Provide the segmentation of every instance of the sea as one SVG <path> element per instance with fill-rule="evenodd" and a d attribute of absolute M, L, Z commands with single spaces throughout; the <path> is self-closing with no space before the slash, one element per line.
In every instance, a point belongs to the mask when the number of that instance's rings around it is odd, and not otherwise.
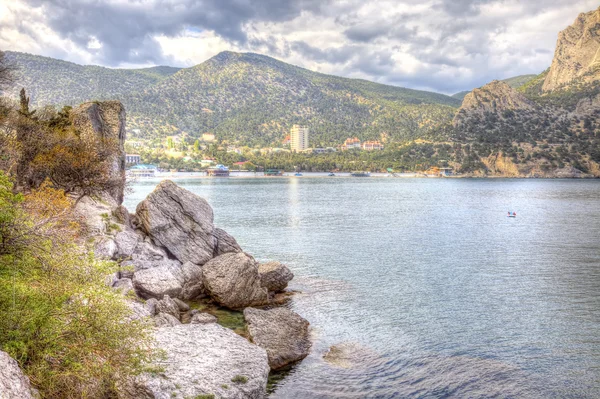
<path fill-rule="evenodd" d="M 178 174 L 176 183 L 205 198 L 215 210 L 215 224 L 233 235 L 245 251 L 260 261 L 278 260 L 289 266 L 295 276 L 289 288 L 296 292 L 286 305 L 311 322 L 312 353 L 303 361 L 271 377 L 270 398 L 600 398 L 600 180 L 481 179 L 314 176 L 306 175 L 298 177 L 200 178 Z M 131 212 L 159 182 L 160 178 L 136 181 L 124 202 Z"/>

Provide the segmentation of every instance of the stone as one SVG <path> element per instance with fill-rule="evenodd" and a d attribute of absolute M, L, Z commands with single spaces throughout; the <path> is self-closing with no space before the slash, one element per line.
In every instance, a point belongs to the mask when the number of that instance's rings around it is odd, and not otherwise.
<path fill-rule="evenodd" d="M 361 345 L 355 342 L 344 342 L 331 346 L 323 356 L 323 360 L 332 366 L 348 369 L 353 368 L 368 368 L 372 361 L 380 361 L 381 359 L 377 353 L 372 350 Z"/>
<path fill-rule="evenodd" d="M 178 304 L 174 300 L 169 297 L 169 295 L 165 295 L 162 299 L 157 302 L 156 307 L 156 311 L 158 314 L 163 313 L 171 315 L 179 320 L 180 316 L 180 310 Z"/>
<path fill-rule="evenodd" d="M 0 399 L 33 399 L 32 390 L 28 377 L 23 374 L 16 361 L 3 351 L 0 351 Z"/>
<path fill-rule="evenodd" d="M 294 276 L 290 269 L 285 265 L 277 261 L 269 262 L 268 263 L 260 264 L 258 269 L 261 280 L 261 285 L 266 288 L 270 292 L 277 292 L 282 291 L 288 286 L 288 282 L 292 280 Z"/>
<path fill-rule="evenodd" d="M 144 319 L 152 317 L 154 313 L 152 313 L 150 309 L 144 304 L 141 303 L 134 300 L 127 300 L 127 304 L 132 312 L 127 319 L 131 321 Z"/>
<path fill-rule="evenodd" d="M 148 298 L 150 299 L 146 300 L 145 305 L 146 308 L 152 316 L 156 315 L 158 312 L 157 313 L 157 308 L 158 300 L 155 298 Z"/>
<path fill-rule="evenodd" d="M 216 323 L 218 319 L 217 318 L 217 317 L 208 313 L 197 313 L 192 316 L 192 317 L 190 321 L 191 324 L 199 324 Z"/>
<path fill-rule="evenodd" d="M 184 324 L 171 327 L 160 327 L 155 333 L 156 345 L 165 352 L 166 360 L 157 365 L 164 367 L 164 372 L 151 374 L 147 373 L 139 376 L 119 388 L 119 399 L 145 398 L 161 399 L 180 398 L 194 398 L 213 394 L 215 398 L 230 399 L 261 399 L 265 397 L 269 367 L 265 350 L 254 345 L 232 331 L 214 323 L 207 324 Z M 237 376 L 243 376 L 248 380 L 244 383 L 231 381 Z"/>
<path fill-rule="evenodd" d="M 182 264 L 189 261 L 200 266 L 210 260 L 213 256 L 216 240 L 213 234 L 214 230 L 213 221 L 214 217 L 212 209 L 206 200 L 178 186 L 173 181 L 163 180 L 150 195 L 137 206 L 136 213 L 140 227 L 152 240 L 156 245 L 167 248 Z"/>
<path fill-rule="evenodd" d="M 203 297 L 205 296 L 205 291 L 203 282 L 202 277 L 202 268 L 199 266 L 191 262 L 187 262 L 182 265 L 181 269 L 183 276 L 182 291 L 180 297 L 185 300 L 190 300 Z"/>
<path fill-rule="evenodd" d="M 173 297 L 177 297 L 181 294 L 183 287 L 183 278 L 181 268 L 168 264 L 168 265 L 150 268 L 136 271 L 133 276 L 133 284 L 136 291 L 137 295 L 144 299 L 153 298 L 161 299 L 166 295 Z"/>
<path fill-rule="evenodd" d="M 214 257 L 227 253 L 233 252 L 234 253 L 243 251 L 233 236 L 230 235 L 222 229 L 218 228 L 215 228 L 213 234 L 216 239 L 216 243 L 214 253 Z"/>
<path fill-rule="evenodd" d="M 180 312 L 186 312 L 190 310 L 190 306 L 181 300 L 177 298 L 173 298 L 172 301 L 177 305 Z"/>
<path fill-rule="evenodd" d="M 78 201 L 74 206 L 74 211 L 85 231 L 86 235 L 91 237 L 96 236 L 104 236 L 107 232 L 107 223 L 111 218 L 112 210 L 118 205 L 112 197 L 103 198 L 98 200 L 85 196 Z"/>
<path fill-rule="evenodd" d="M 211 298 L 223 306 L 233 309 L 238 309 L 250 306 L 258 306 L 268 303 L 268 292 L 266 288 L 262 287 L 257 262 L 248 254 L 242 252 L 240 253 L 228 253 L 217 257 L 206 263 L 202 268 L 202 277 L 205 289 Z"/>
<path fill-rule="evenodd" d="M 170 314 L 166 313 L 157 313 L 159 314 L 155 317 L 153 319 L 155 327 L 173 327 L 182 324 L 179 319 Z"/>
<path fill-rule="evenodd" d="M 129 212 L 125 206 L 121 205 L 120 205 L 114 209 L 113 210 L 113 215 L 117 220 L 119 223 L 127 227 L 127 228 L 131 228 L 132 226 L 131 220 L 131 216 Z"/>
<path fill-rule="evenodd" d="M 142 239 L 142 237 L 134 231 L 130 229 L 125 230 L 120 232 L 115 235 L 114 241 L 117 247 L 115 255 L 117 259 L 122 259 L 131 257 Z"/>
<path fill-rule="evenodd" d="M 270 367 L 275 370 L 283 367 L 291 363 L 301 360 L 306 357 L 309 353 L 311 345 L 308 332 L 309 322 L 294 312 L 286 308 L 275 308 L 268 310 L 264 310 L 252 308 L 246 308 L 243 313 L 247 323 L 247 329 L 252 342 L 263 348 L 267 351 Z"/>
<path fill-rule="evenodd" d="M 132 280 L 128 278 L 122 278 L 118 280 L 111 286 L 114 288 L 120 291 L 123 295 L 127 295 L 131 292 L 134 292 L 134 289 Z"/>
<path fill-rule="evenodd" d="M 122 265 L 129 264 L 133 265 L 135 271 L 157 267 L 162 266 L 175 266 L 180 269 L 182 263 L 175 259 L 170 258 L 167 252 L 164 248 L 158 247 L 148 240 L 144 241 L 139 243 L 131 255 L 131 262 L 122 263 Z"/>
<path fill-rule="evenodd" d="M 103 259 L 114 259 L 115 255 L 117 252 L 117 247 L 115 241 L 109 238 L 105 237 L 100 239 L 95 248 L 94 253 L 96 257 Z"/>

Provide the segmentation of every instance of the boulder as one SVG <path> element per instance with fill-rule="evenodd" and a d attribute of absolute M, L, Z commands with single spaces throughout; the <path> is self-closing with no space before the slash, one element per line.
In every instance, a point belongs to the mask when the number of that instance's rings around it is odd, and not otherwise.
<path fill-rule="evenodd" d="M 205 291 L 202 278 L 202 268 L 199 266 L 191 262 L 187 262 L 183 264 L 181 269 L 183 277 L 182 290 L 180 297 L 185 300 L 189 300 L 199 298 L 205 296 Z"/>
<path fill-rule="evenodd" d="M 150 299 L 146 300 L 145 305 L 146 308 L 150 313 L 153 316 L 157 314 L 157 308 L 158 300 L 155 298 L 148 298 Z"/>
<path fill-rule="evenodd" d="M 163 313 L 172 315 L 174 317 L 179 320 L 180 318 L 180 310 L 178 304 L 174 300 L 169 297 L 169 295 L 165 295 L 162 300 L 159 300 L 156 305 L 156 312 L 159 314 Z"/>
<path fill-rule="evenodd" d="M 113 283 L 112 287 L 120 291 L 123 295 L 127 295 L 131 292 L 134 292 L 134 289 L 133 284 L 131 279 L 127 278 L 122 278 Z"/>
<path fill-rule="evenodd" d="M 16 361 L 7 354 L 7 353 L 0 351 L 0 399 L 33 399 L 32 390 L 28 377 L 23 374 Z"/>
<path fill-rule="evenodd" d="M 149 196 L 138 205 L 136 212 L 139 225 L 144 232 L 151 237 L 155 244 L 167 248 L 182 264 L 189 261 L 195 264 L 202 265 L 213 257 L 216 239 L 213 235 L 214 230 L 212 209 L 206 200 L 178 186 L 170 180 L 163 180 Z"/>
<path fill-rule="evenodd" d="M 223 230 L 219 228 L 215 228 L 213 234 L 216 240 L 216 243 L 214 253 L 214 257 L 227 253 L 232 253 L 242 252 L 241 248 L 233 236 L 229 235 L 228 233 Z"/>
<path fill-rule="evenodd" d="M 153 318 L 154 324 L 157 327 L 173 327 L 182 324 L 179 319 L 170 314 L 166 313 L 160 313 L 155 317 Z"/>
<path fill-rule="evenodd" d="M 309 322 L 294 312 L 286 308 L 276 308 L 268 310 L 263 310 L 252 308 L 246 308 L 244 311 L 244 317 L 247 323 L 247 329 L 252 342 L 263 348 L 267 351 L 270 369 L 279 369 L 289 364 L 300 360 L 306 357 L 310 350 L 311 344 L 308 331 Z"/>
<path fill-rule="evenodd" d="M 177 298 L 172 298 L 173 302 L 175 302 L 176 303 L 178 307 L 180 312 L 186 312 L 190 310 L 190 306 L 188 304 Z"/>
<path fill-rule="evenodd" d="M 97 258 L 106 259 L 111 260 L 109 259 L 114 259 L 115 255 L 117 252 L 117 247 L 114 240 L 109 238 L 105 237 L 100 239 L 95 248 L 94 253 Z"/>
<path fill-rule="evenodd" d="M 171 265 L 180 267 L 182 263 L 177 260 L 170 258 L 166 250 L 151 243 L 149 239 L 142 242 L 138 243 L 131 255 L 131 261 L 123 262 L 122 265 L 133 265 L 135 271 L 161 266 Z"/>
<path fill-rule="evenodd" d="M 130 229 L 126 229 L 116 234 L 114 239 L 117 248 L 115 256 L 118 259 L 128 258 L 132 256 L 138 245 L 142 241 L 142 237 L 134 231 Z"/>
<path fill-rule="evenodd" d="M 202 268 L 202 277 L 205 289 L 212 299 L 224 306 L 233 309 L 238 309 L 250 306 L 262 305 L 268 303 L 268 293 L 267 289 L 261 286 L 261 282 L 258 270 L 258 263 L 249 255 L 240 251 L 240 253 L 228 253 L 217 257 L 206 263 Z"/>
<path fill-rule="evenodd" d="M 127 320 L 131 321 L 144 319 L 149 318 L 154 315 L 150 308 L 143 304 L 139 302 L 132 300 L 127 300 L 127 304 L 131 310 L 131 314 L 127 318 Z"/>
<path fill-rule="evenodd" d="M 260 264 L 258 269 L 261 280 L 261 285 L 266 288 L 270 292 L 277 292 L 282 291 L 288 286 L 288 282 L 292 280 L 294 276 L 290 269 L 285 265 L 279 262 L 274 261 L 269 263 Z"/>
<path fill-rule="evenodd" d="M 177 297 L 181 294 L 183 287 L 183 275 L 180 267 L 167 264 L 167 265 L 136 271 L 133 276 L 133 284 L 136 291 L 137 295 L 145 299 L 152 298 L 162 299 L 166 294 L 173 297 Z"/>
<path fill-rule="evenodd" d="M 158 365 L 164 367 L 164 372 L 143 374 L 119 388 L 120 399 L 147 398 L 159 399 L 182 398 L 193 398 L 214 395 L 215 398 L 234 399 L 248 398 L 253 399 L 264 398 L 266 394 L 266 387 L 269 370 L 266 351 L 254 345 L 232 331 L 214 323 L 208 324 L 184 324 L 171 327 L 158 328 L 155 333 L 156 345 L 165 352 L 166 359 Z M 231 380 L 242 380 L 235 383 Z"/>
<path fill-rule="evenodd" d="M 199 324 L 216 323 L 218 319 L 217 318 L 217 317 L 208 313 L 197 313 L 192 316 L 192 317 L 190 321 L 191 324 Z"/>

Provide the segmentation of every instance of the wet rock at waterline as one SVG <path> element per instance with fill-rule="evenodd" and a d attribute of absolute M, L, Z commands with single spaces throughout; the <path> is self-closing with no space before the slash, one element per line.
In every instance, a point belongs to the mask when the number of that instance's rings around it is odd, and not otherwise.
<path fill-rule="evenodd" d="M 222 229 L 216 227 L 213 232 L 214 236 L 216 240 L 216 244 L 214 254 L 215 257 L 226 253 L 233 253 L 242 252 L 241 248 L 233 236 L 232 236 Z"/>
<path fill-rule="evenodd" d="M 269 366 L 273 369 L 278 369 L 304 358 L 308 355 L 311 345 L 308 332 L 309 322 L 294 312 L 286 308 L 276 308 L 268 310 L 263 310 L 252 308 L 246 308 L 243 313 L 247 323 L 247 329 L 252 342 L 263 348 L 267 351 L 269 362 Z"/>
<path fill-rule="evenodd" d="M 202 268 L 202 277 L 205 289 L 211 298 L 223 306 L 233 309 L 240 309 L 245 307 L 263 305 L 268 303 L 268 294 L 267 289 L 261 286 L 261 282 L 258 270 L 258 263 L 248 254 L 241 252 L 239 253 L 228 253 L 217 257 L 206 263 Z"/>
<path fill-rule="evenodd" d="M 232 331 L 214 323 L 207 324 L 187 324 L 158 328 L 155 334 L 157 346 L 165 352 L 166 358 L 160 365 L 164 367 L 164 372 L 153 374 L 144 374 L 120 388 L 120 399 L 147 398 L 161 399 L 180 398 L 194 398 L 203 395 L 212 395 L 216 398 L 233 399 L 245 398 L 254 399 L 264 398 L 269 370 L 267 355 L 264 349 L 252 344 Z"/>
<path fill-rule="evenodd" d="M 215 250 L 216 240 L 213 234 L 214 230 L 213 221 L 213 211 L 207 201 L 185 189 L 181 188 L 171 181 L 166 180 L 161 182 L 151 194 L 137 206 L 136 214 L 140 228 L 152 239 L 155 244 L 166 248 L 182 263 L 189 261 L 195 264 L 202 265 L 212 258 Z"/>
<path fill-rule="evenodd" d="M 190 323 L 193 324 L 199 324 L 216 323 L 217 321 L 217 317 L 208 313 L 197 313 L 192 316 Z"/>
<path fill-rule="evenodd" d="M 261 285 L 266 288 L 270 292 L 276 292 L 283 291 L 294 276 L 290 269 L 285 265 L 276 261 L 272 261 L 264 264 L 260 264 L 258 269 L 261 280 Z"/>

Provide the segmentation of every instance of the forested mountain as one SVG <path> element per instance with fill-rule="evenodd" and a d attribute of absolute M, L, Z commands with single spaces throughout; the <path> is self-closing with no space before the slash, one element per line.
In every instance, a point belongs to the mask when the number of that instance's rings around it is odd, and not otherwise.
<path fill-rule="evenodd" d="M 526 75 L 521 75 L 506 79 L 500 80 L 513 88 L 517 88 L 522 86 L 538 76 L 539 75 L 533 75 L 530 74 Z M 470 91 L 462 91 L 454 94 L 452 97 L 463 101 L 466 95 L 470 93 Z"/>
<path fill-rule="evenodd" d="M 442 94 L 383 85 L 363 80 L 350 79 L 322 74 L 287 64 L 262 55 L 224 52 L 197 66 L 180 70 L 166 67 L 132 70 L 82 66 L 49 58 L 9 52 L 8 55 L 20 69 L 20 79 L 15 88 L 26 87 L 31 95 L 33 104 L 75 104 L 85 101 L 111 98 L 123 101 L 128 111 L 128 129 L 147 137 L 159 137 L 184 132 L 193 138 L 207 131 L 215 132 L 217 138 L 249 145 L 278 145 L 294 123 L 307 124 L 311 130 L 311 145 L 333 145 L 350 136 L 357 136 L 362 139 L 407 140 L 415 138 L 450 121 L 460 101 Z"/>
<path fill-rule="evenodd" d="M 177 72 L 179 68 L 164 66 L 140 69 L 113 69 L 96 66 L 84 66 L 69 62 L 51 58 L 23 53 L 7 51 L 5 54 L 7 61 L 17 66 L 17 81 L 9 95 L 17 99 L 20 88 L 25 87 L 31 99 L 31 104 L 35 106 L 52 105 L 70 105 L 74 106 L 86 101 L 119 98 L 132 91 L 139 91 Z"/>

